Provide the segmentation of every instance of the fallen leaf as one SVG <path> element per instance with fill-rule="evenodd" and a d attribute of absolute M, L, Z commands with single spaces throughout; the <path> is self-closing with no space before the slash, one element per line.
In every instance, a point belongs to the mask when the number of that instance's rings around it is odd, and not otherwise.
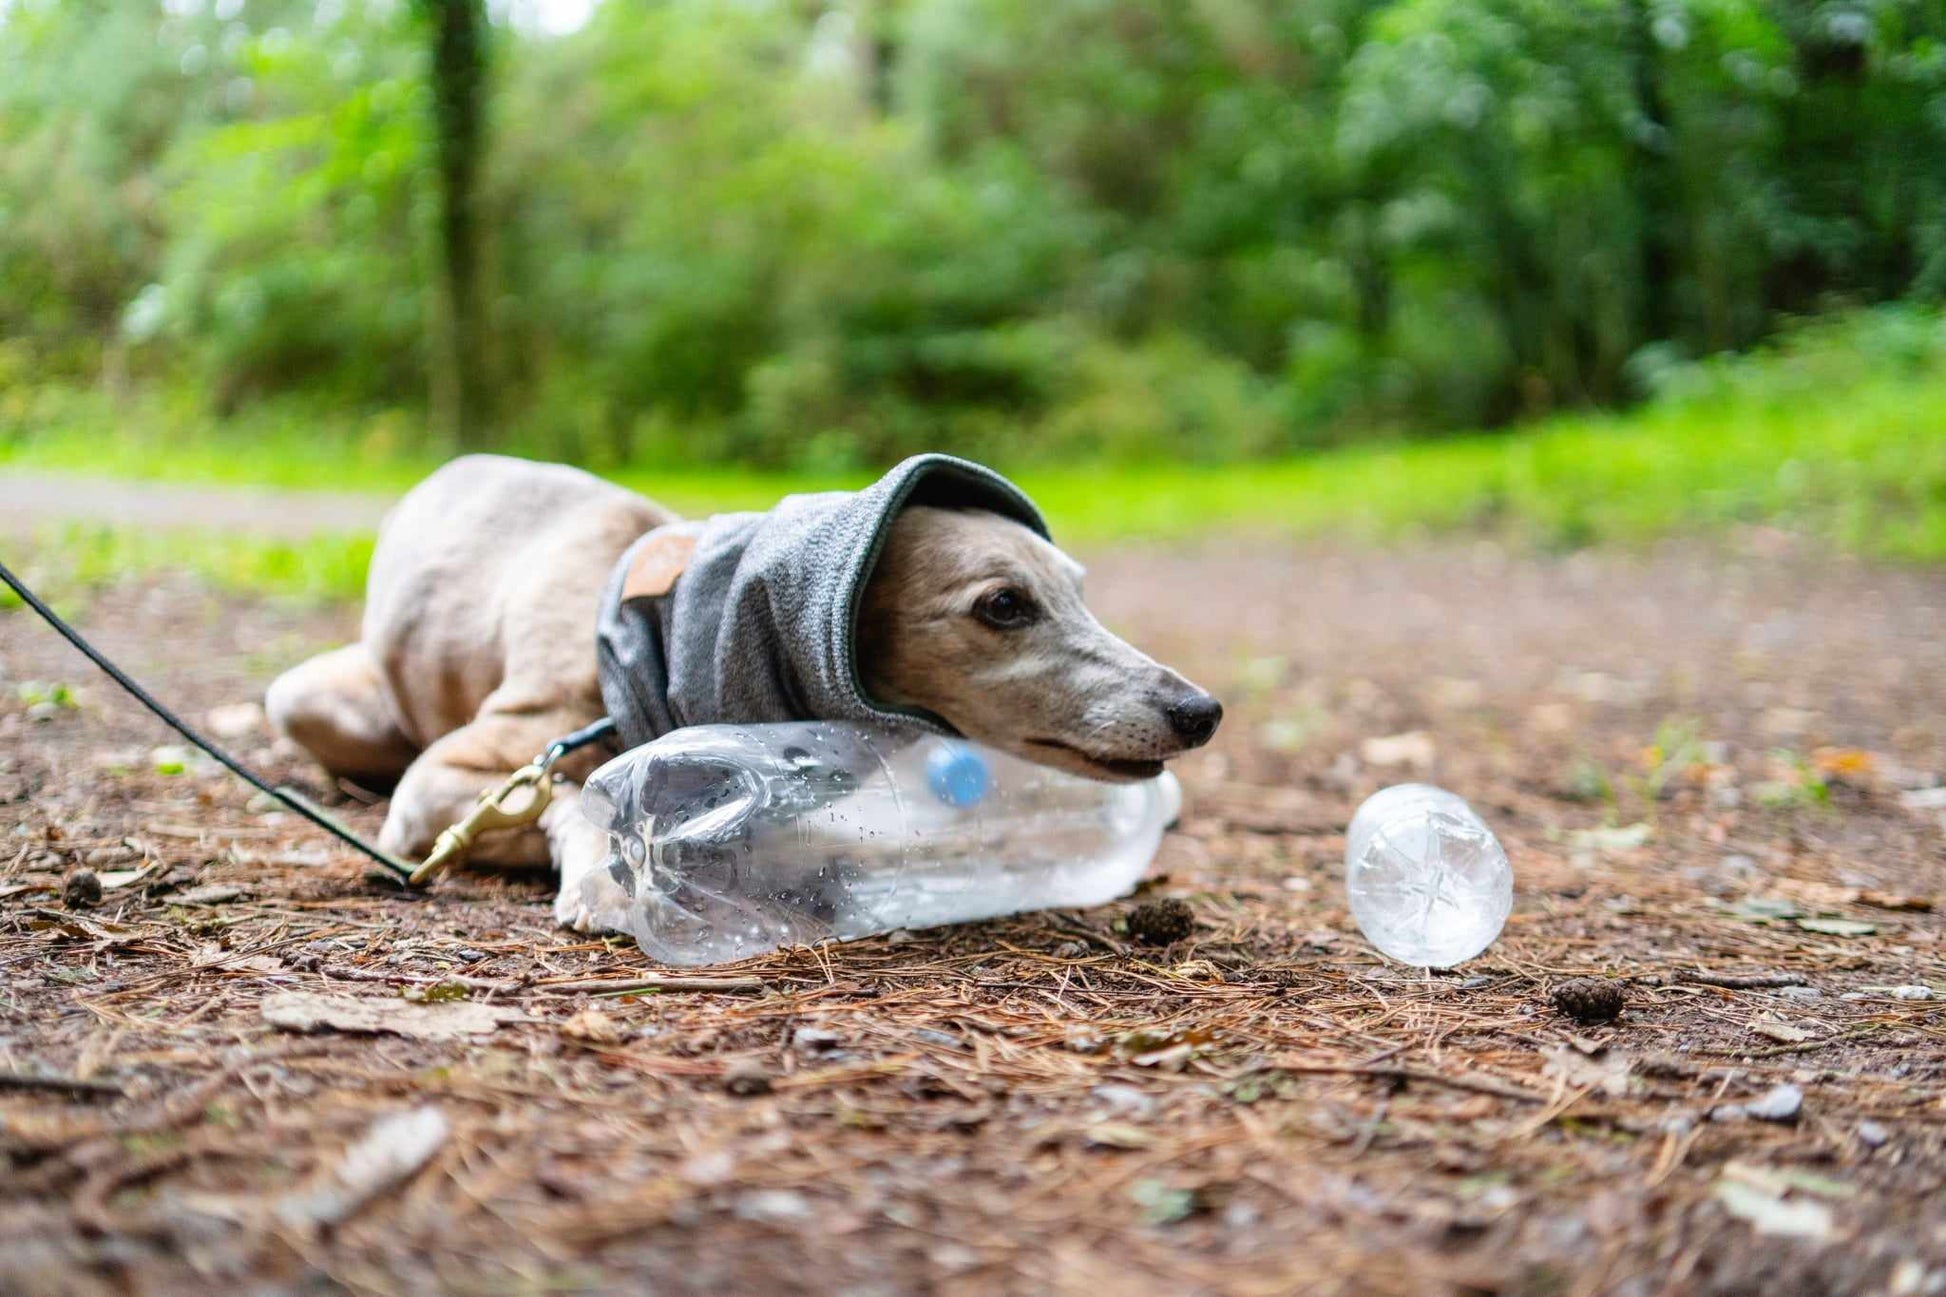
<path fill-rule="evenodd" d="M 169 899 L 172 904 L 202 905 L 210 906 L 223 904 L 242 898 L 245 894 L 242 888 L 231 885 L 209 885 L 176 894 Z"/>
<path fill-rule="evenodd" d="M 1189 1062 L 1195 1051 L 1195 1045 L 1185 1042 L 1161 1049 L 1136 1055 L 1128 1060 L 1133 1066 L 1158 1068 L 1167 1071 L 1181 1071 Z"/>
<path fill-rule="evenodd" d="M 1652 827 L 1644 821 L 1625 826 L 1605 826 L 1576 832 L 1570 835 L 1570 846 L 1584 852 L 1619 852 L 1633 850 L 1645 845 L 1652 837 Z"/>
<path fill-rule="evenodd" d="M 1868 890 L 1859 892 L 1857 899 L 1860 903 L 1876 908 L 1901 911 L 1929 912 L 1934 909 L 1934 900 L 1929 897 L 1901 895 Z"/>
<path fill-rule="evenodd" d="M 206 714 L 205 723 L 210 732 L 219 738 L 233 740 L 243 738 L 260 732 L 266 724 L 264 708 L 256 702 L 240 702 L 215 707 Z"/>
<path fill-rule="evenodd" d="M 427 1164 L 449 1137 L 450 1125 L 437 1107 L 423 1107 L 383 1117 L 372 1123 L 363 1138 L 349 1148 L 331 1173 L 317 1186 L 284 1196 L 272 1208 L 278 1218 L 289 1225 L 305 1229 L 340 1224 L 377 1196 L 407 1181 Z"/>
<path fill-rule="evenodd" d="M 1746 1103 L 1719 1106 L 1710 1113 L 1711 1120 L 1720 1121 L 1735 1121 L 1747 1119 L 1784 1123 L 1795 1123 L 1802 1109 L 1803 1093 L 1796 1085 L 1783 1084 L 1774 1087 L 1758 1098 Z"/>
<path fill-rule="evenodd" d="M 1767 1021 L 1759 1021 L 1751 1024 L 1750 1028 L 1752 1032 L 1783 1043 L 1801 1043 L 1814 1039 L 1814 1033 L 1780 1023 Z"/>
<path fill-rule="evenodd" d="M 1127 1191 L 1129 1199 L 1143 1209 L 1143 1220 L 1149 1225 L 1163 1225 L 1183 1220 L 1194 1212 L 1196 1205 L 1195 1195 L 1189 1190 L 1171 1187 L 1158 1180 L 1146 1179 L 1135 1182 Z"/>
<path fill-rule="evenodd" d="M 601 1045 L 611 1045 L 619 1043 L 623 1040 L 625 1033 L 621 1025 L 608 1015 L 594 1009 L 584 1009 L 563 1022 L 560 1027 L 560 1033 L 565 1037 L 590 1044 Z"/>
<path fill-rule="evenodd" d="M 305 1033 L 328 1029 L 352 1033 L 389 1033 L 420 1039 L 445 1039 L 489 1033 L 520 1016 L 516 1011 L 482 1003 L 460 1002 L 416 1004 L 405 1000 L 332 996 L 303 992 L 284 992 L 264 998 L 259 1008 L 264 1021 L 283 1030 Z"/>
<path fill-rule="evenodd" d="M 104 871 L 97 874 L 98 880 L 104 890 L 116 890 L 130 886 L 159 871 L 164 867 L 164 862 L 157 860 L 135 869 Z"/>
<path fill-rule="evenodd" d="M 1714 1195 L 1731 1215 L 1750 1224 L 1759 1234 L 1810 1239 L 1821 1241 L 1828 1239 L 1833 1231 L 1832 1211 L 1821 1202 L 1799 1199 L 1789 1200 L 1733 1179 L 1720 1179 L 1715 1186 Z"/>
<path fill-rule="evenodd" d="M 1733 1159 L 1723 1166 L 1722 1178 L 1734 1180 L 1779 1196 L 1793 1189 L 1839 1200 L 1855 1198 L 1857 1191 L 1851 1184 L 1796 1168 L 1768 1167 Z"/>
<path fill-rule="evenodd" d="M 1834 936 L 1861 936 L 1874 934 L 1878 930 L 1876 925 L 1865 921 L 1837 918 L 1798 917 L 1794 921 L 1796 926 L 1805 931 Z"/>
<path fill-rule="evenodd" d="M 1799 912 L 1794 902 L 1781 898 L 1750 897 L 1736 903 L 1728 910 L 1733 916 L 1755 922 L 1795 918 Z"/>
<path fill-rule="evenodd" d="M 1110 1122 L 1097 1122 L 1088 1126 L 1083 1133 L 1086 1143 L 1096 1146 L 1128 1150 L 1137 1150 L 1153 1146 L 1158 1141 L 1153 1134 L 1138 1127 L 1122 1123 Z"/>
<path fill-rule="evenodd" d="M 1856 781 L 1870 775 L 1875 765 L 1873 755 L 1860 749 L 1823 747 L 1815 750 L 1811 756 L 1812 767 L 1821 775 L 1828 779 L 1845 779 Z"/>
<path fill-rule="evenodd" d="M 1437 748 L 1432 735 L 1424 731 L 1410 731 L 1402 734 L 1368 738 L 1361 744 L 1360 755 L 1367 764 L 1379 767 L 1409 766 L 1420 769 L 1429 768 L 1436 760 Z"/>
<path fill-rule="evenodd" d="M 1625 1097 L 1628 1091 L 1632 1060 L 1625 1052 L 1614 1050 L 1605 1051 L 1596 1057 L 1588 1057 L 1570 1047 L 1553 1046 L 1543 1051 L 1544 1075 L 1561 1078 L 1569 1087 L 1597 1092 L 1609 1097 Z"/>

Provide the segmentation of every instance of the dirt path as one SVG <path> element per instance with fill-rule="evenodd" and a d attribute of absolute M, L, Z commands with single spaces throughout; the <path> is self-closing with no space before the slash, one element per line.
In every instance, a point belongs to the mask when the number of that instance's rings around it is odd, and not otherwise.
<path fill-rule="evenodd" d="M 0 1073 L 57 1074 L 113 1089 L 0 1092 L 0 1292 L 256 1290 L 973 1293 L 1925 1293 L 1946 1287 L 1946 915 L 1946 797 L 1946 576 L 1695 554 L 1534 560 L 1469 545 L 1387 555 L 1214 547 L 1090 554 L 1090 593 L 1108 620 L 1225 694 L 1232 716 L 1213 748 L 1182 765 L 1190 808 L 1156 864 L 1150 893 L 1187 899 L 1198 925 L 1172 948 L 1136 948 L 1113 926 L 1127 907 L 1011 920 L 752 961 L 760 993 L 599 996 L 547 986 L 644 972 L 640 955 L 552 930 L 543 882 L 468 876 L 415 901 L 361 884 L 361 868 L 211 774 L 158 774 L 149 749 L 167 739 L 19 614 L 0 623 Z M 1340 887 L 1341 828 L 1361 796 L 1412 776 L 1464 793 L 1499 830 L 1518 871 L 1516 912 L 1499 944 L 1454 974 L 1431 977 L 1382 964 L 1347 920 Z M 351 631 L 355 611 L 233 602 L 166 581 L 100 592 L 86 614 L 106 645 L 196 713 L 254 698 L 276 669 Z M 462 1007 L 406 1004 L 400 991 L 506 1013 L 469 1039 L 292 1032 L 267 1021 L 279 995 L 305 991 L 392 1015 Z M 352 1145 L 384 1118 L 421 1105 L 446 1123 L 400 1184 L 330 1199 Z M 1550 988 L 1579 974 L 1622 980 L 1629 1006 L 1614 1025 L 1574 1025 L 1549 1006 Z M 155 867 L 90 910 L 63 905 L 64 878 Z M 80 708 L 31 707 L 17 681 L 78 684 Z M 293 777 L 306 769 L 234 716 L 252 758 Z M 1783 1085 L 1802 1095 L 1793 1120 L 1738 1115 Z"/>
<path fill-rule="evenodd" d="M 48 527 L 67 523 L 102 524 L 143 528 L 189 527 L 295 540 L 318 533 L 373 531 L 394 497 L 379 494 L 343 492 L 285 492 L 248 488 L 205 487 L 8 470 L 0 471 L 0 535 L 33 536 Z"/>

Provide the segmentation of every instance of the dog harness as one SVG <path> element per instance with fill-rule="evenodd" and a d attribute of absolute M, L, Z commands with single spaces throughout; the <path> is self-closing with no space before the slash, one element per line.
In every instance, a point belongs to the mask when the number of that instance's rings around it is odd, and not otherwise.
<path fill-rule="evenodd" d="M 618 561 L 603 593 L 596 629 L 602 698 L 627 748 L 687 725 L 824 719 L 915 724 L 944 734 L 954 731 L 930 711 L 885 706 L 865 696 L 856 660 L 855 631 L 860 600 L 894 517 L 907 505 L 988 510 L 1019 521 L 1046 539 L 1047 527 L 1031 500 L 1004 477 L 980 465 L 947 455 L 910 457 L 863 491 L 791 495 L 768 512 L 729 514 L 657 527 L 640 538 Z"/>

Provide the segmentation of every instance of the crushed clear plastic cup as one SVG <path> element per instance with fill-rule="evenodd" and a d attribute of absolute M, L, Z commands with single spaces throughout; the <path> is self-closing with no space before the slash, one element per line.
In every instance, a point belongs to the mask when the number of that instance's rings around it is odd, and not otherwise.
<path fill-rule="evenodd" d="M 1386 788 L 1364 801 L 1351 822 L 1346 841 L 1346 884 L 1352 915 L 1367 939 L 1387 957 L 1411 966 L 1446 968 L 1479 955 L 1499 936 L 1512 905 L 1512 869 L 1498 840 L 1462 798 L 1430 785 L 1408 784 Z"/>

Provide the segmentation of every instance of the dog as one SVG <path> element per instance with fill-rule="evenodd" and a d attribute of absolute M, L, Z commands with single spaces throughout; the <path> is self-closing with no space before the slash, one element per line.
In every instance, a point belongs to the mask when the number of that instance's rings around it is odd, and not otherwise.
<path fill-rule="evenodd" d="M 307 751 L 332 776 L 393 792 L 379 844 L 399 857 L 422 858 L 441 831 L 467 813 L 481 793 L 535 758 L 550 742 L 607 715 L 595 630 L 620 565 L 644 541 L 676 534 L 686 555 L 696 528 L 650 500 L 576 468 L 477 454 L 451 461 L 410 491 L 384 520 L 371 563 L 360 640 L 293 667 L 270 686 L 264 705 L 275 730 Z M 924 717 L 935 727 L 1042 764 L 1096 779 L 1130 781 L 1159 774 L 1164 761 L 1210 740 L 1223 711 L 1213 696 L 1109 633 L 1083 604 L 1082 567 L 1043 536 L 1030 503 L 1007 509 L 942 506 L 936 490 L 890 506 L 861 567 L 862 587 L 848 611 L 856 661 L 849 672 L 871 709 Z M 606 837 L 577 811 L 580 783 L 605 754 L 590 750 L 562 760 L 552 801 L 533 826 L 481 835 L 469 857 L 477 865 L 556 868 L 561 879 L 554 915 L 563 926 L 590 931 L 599 915 L 582 883 L 606 861 Z M 738 705 L 719 700 L 691 706 L 681 724 L 846 717 L 724 714 Z M 679 569 L 660 578 L 659 593 L 684 582 Z M 940 458 L 956 475 L 987 470 Z M 708 592 L 695 575 L 692 602 Z M 812 546 L 803 561 L 824 561 Z"/>

